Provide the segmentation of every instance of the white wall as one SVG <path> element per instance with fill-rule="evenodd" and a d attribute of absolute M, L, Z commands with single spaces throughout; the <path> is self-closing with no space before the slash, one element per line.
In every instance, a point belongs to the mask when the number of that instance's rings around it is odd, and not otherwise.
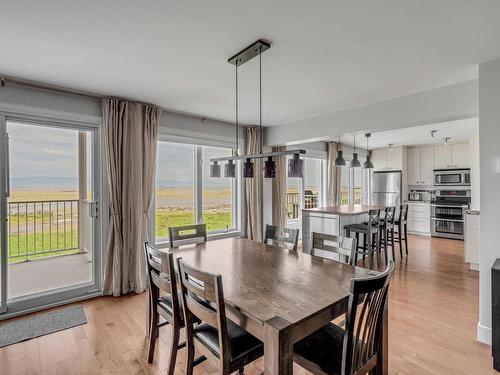
<path fill-rule="evenodd" d="M 500 210 L 500 174 L 496 173 L 496 158 L 500 157 L 500 59 L 484 63 L 479 65 L 479 122 L 480 154 L 480 192 L 481 196 L 480 207 L 480 218 L 481 222 L 480 231 L 480 320 L 478 326 L 478 340 L 489 343 L 491 342 L 491 273 L 490 269 L 495 259 L 500 256 L 500 228 L 498 219 Z"/>
<path fill-rule="evenodd" d="M 370 131 L 378 131 L 415 126 L 458 119 L 476 117 L 478 109 L 477 90 L 478 81 L 474 80 L 454 85 L 410 95 L 394 99 L 341 111 L 335 113 L 286 124 L 271 127 L 266 129 L 265 143 L 271 145 L 292 144 L 313 141 L 334 139 L 342 135 Z"/>

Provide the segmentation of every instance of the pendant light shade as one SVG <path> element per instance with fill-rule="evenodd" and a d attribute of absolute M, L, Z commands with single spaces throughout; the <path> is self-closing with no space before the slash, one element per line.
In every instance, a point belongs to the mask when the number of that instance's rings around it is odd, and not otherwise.
<path fill-rule="evenodd" d="M 358 158 L 358 155 L 356 151 L 356 142 L 355 144 L 356 139 L 354 135 L 354 141 L 353 156 L 350 165 L 351 168 L 357 168 L 361 167 L 361 164 Z"/>
<path fill-rule="evenodd" d="M 337 152 L 337 157 L 335 160 L 334 165 L 335 167 L 339 167 L 346 166 L 346 162 L 344 158 L 343 157 L 343 152 L 344 151 L 340 150 L 338 151 Z"/>
<path fill-rule="evenodd" d="M 294 154 L 293 158 L 288 161 L 288 177 L 299 178 L 303 178 L 303 161 L 304 160 L 300 159 L 299 154 Z"/>
<path fill-rule="evenodd" d="M 371 157 L 369 149 L 369 143 L 368 145 L 369 137 L 372 135 L 369 133 L 365 134 L 365 135 L 367 142 L 367 149 L 366 147 L 367 154 L 365 162 L 363 164 L 363 168 L 366 169 L 370 169 L 374 168 L 373 164 L 371 160 Z"/>
<path fill-rule="evenodd" d="M 212 165 L 210 165 L 210 169 L 209 174 L 210 177 L 221 177 L 221 167 L 218 163 L 217 161 L 214 161 Z"/>
<path fill-rule="evenodd" d="M 244 163 L 243 164 L 243 178 L 253 178 L 254 176 L 254 163 L 250 160 L 252 159 L 246 159 Z"/>
<path fill-rule="evenodd" d="M 266 161 L 264 163 L 264 178 L 276 178 L 276 164 L 274 160 L 272 160 L 272 157 L 268 157 Z"/>
<path fill-rule="evenodd" d="M 224 176 L 227 177 L 234 178 L 236 175 L 236 166 L 233 161 L 234 160 L 229 160 L 225 165 Z"/>
<path fill-rule="evenodd" d="M 358 158 L 358 155 L 355 151 L 353 154 L 353 158 L 352 158 L 350 166 L 353 168 L 357 168 L 361 167 L 361 164 Z"/>

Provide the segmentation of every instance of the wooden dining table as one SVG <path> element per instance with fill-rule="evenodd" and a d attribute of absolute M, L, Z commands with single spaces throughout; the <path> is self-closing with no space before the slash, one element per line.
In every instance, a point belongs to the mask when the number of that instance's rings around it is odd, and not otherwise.
<path fill-rule="evenodd" d="M 246 239 L 230 238 L 170 249 L 176 258 L 182 257 L 184 261 L 202 270 L 222 275 L 227 317 L 264 342 L 264 374 L 293 374 L 293 344 L 346 312 L 348 303 L 350 282 L 352 278 L 373 275 L 374 271 L 289 250 Z M 387 303 L 384 310 L 382 337 L 379 350 L 379 365 L 376 370 L 376 374 L 387 374 L 388 369 L 387 352 Z"/>

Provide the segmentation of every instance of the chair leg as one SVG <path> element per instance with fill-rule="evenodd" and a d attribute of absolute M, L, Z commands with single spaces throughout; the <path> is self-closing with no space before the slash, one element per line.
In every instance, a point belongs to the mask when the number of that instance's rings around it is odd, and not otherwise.
<path fill-rule="evenodd" d="M 382 263 L 381 257 L 381 253 L 380 242 L 379 233 L 376 233 L 376 239 L 375 244 L 376 244 L 377 262 L 377 266 L 380 270 L 381 266 L 381 261 Z M 385 246 L 386 248 L 388 247 L 386 246 Z"/>
<path fill-rule="evenodd" d="M 385 242 L 384 255 L 385 263 L 387 266 L 388 262 L 388 232 L 386 229 L 384 234 L 385 238 Z"/>
<path fill-rule="evenodd" d="M 186 344 L 187 348 L 187 356 L 186 371 L 186 375 L 193 375 L 193 370 L 195 363 L 194 364 L 195 359 L 194 358 L 195 354 L 195 350 L 194 345 L 192 339 L 188 339 Z"/>
<path fill-rule="evenodd" d="M 170 352 L 169 362 L 168 369 L 168 375 L 173 375 L 175 370 L 177 353 L 179 348 L 180 329 L 177 324 L 173 324 L 171 328 L 172 328 L 172 334 Z"/>
<path fill-rule="evenodd" d="M 366 249 L 368 253 L 368 268 L 372 270 L 373 255 L 372 240 L 371 236 L 372 237 L 371 233 L 367 232 L 369 233 L 364 234 L 365 239 L 366 243 Z"/>
<path fill-rule="evenodd" d="M 408 225 L 404 224 L 404 228 L 405 240 L 404 238 L 405 242 L 405 245 L 406 255 L 408 255 L 408 247 L 407 236 L 408 238 L 407 230 L 407 226 Z"/>
<path fill-rule="evenodd" d="M 238 372 L 239 375 L 243 375 L 244 373 L 244 367 L 243 367 L 239 369 Z"/>
<path fill-rule="evenodd" d="M 150 323 L 149 332 L 148 355 L 148 363 L 153 363 L 155 348 L 157 337 L 159 331 L 158 324 L 159 317 L 157 312 L 156 311 L 154 306 L 152 306 L 150 310 Z"/>
<path fill-rule="evenodd" d="M 394 228 L 392 228 L 391 233 L 392 252 L 392 259 L 395 263 L 395 233 Z"/>
<path fill-rule="evenodd" d="M 365 234 L 363 234 L 363 263 L 364 263 L 366 255 L 367 251 L 368 253 L 367 240 L 367 235 Z"/>

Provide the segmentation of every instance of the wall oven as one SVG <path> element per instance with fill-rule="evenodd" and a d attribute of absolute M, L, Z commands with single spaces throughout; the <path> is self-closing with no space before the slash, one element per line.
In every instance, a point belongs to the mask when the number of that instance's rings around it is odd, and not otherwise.
<path fill-rule="evenodd" d="M 470 186 L 470 169 L 438 169 L 434 171 L 434 186 Z"/>
<path fill-rule="evenodd" d="M 431 205 L 431 236 L 458 239 L 464 240 L 465 209 L 466 210 L 470 207 L 470 190 L 437 190 L 434 201 Z"/>

